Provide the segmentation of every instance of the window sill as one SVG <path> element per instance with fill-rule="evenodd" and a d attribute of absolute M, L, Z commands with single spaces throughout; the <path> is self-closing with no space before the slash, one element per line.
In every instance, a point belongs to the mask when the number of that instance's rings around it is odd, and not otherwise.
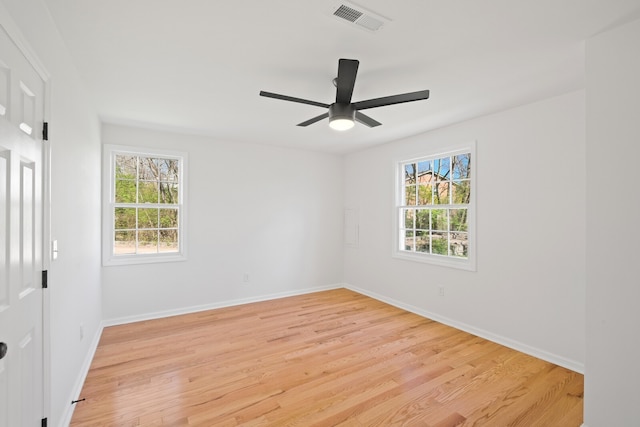
<path fill-rule="evenodd" d="M 417 262 L 439 266 L 469 271 L 476 271 L 476 266 L 474 260 L 470 258 L 464 259 L 459 259 L 443 256 L 400 251 L 394 251 L 392 255 L 394 258 L 408 261 Z"/>
<path fill-rule="evenodd" d="M 138 255 L 129 255 L 107 256 L 103 259 L 103 266 L 107 267 L 112 266 L 134 265 L 143 264 L 187 261 L 187 258 L 185 254 L 175 253 L 169 254 L 160 254 Z"/>

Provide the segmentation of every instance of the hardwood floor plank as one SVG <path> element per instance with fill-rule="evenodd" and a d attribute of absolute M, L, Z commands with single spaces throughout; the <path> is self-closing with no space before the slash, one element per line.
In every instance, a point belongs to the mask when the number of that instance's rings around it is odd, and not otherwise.
<path fill-rule="evenodd" d="M 70 426 L 396 426 L 545 426 L 578 427 L 582 421 L 583 377 L 579 374 L 344 289 L 299 296 L 105 328 L 81 394 L 87 400 L 78 403 Z"/>

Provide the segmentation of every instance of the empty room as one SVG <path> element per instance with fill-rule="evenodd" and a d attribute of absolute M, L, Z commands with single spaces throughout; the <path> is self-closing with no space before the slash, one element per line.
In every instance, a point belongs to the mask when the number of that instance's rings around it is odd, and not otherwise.
<path fill-rule="evenodd" d="M 0 0 L 0 281 L 0 426 L 495 426 L 622 427 L 639 425 L 640 381 L 640 283 L 638 279 L 640 194 L 635 185 L 640 143 L 640 0 L 484 1 L 350 1 Z"/>

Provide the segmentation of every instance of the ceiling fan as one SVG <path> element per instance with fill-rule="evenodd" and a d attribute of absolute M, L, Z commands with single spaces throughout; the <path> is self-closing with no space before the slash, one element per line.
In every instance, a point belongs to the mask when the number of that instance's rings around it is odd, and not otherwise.
<path fill-rule="evenodd" d="M 338 130 L 346 130 L 352 128 L 356 121 L 370 127 L 375 127 L 382 124 L 359 111 L 389 105 L 428 99 L 430 90 L 425 90 L 355 102 L 351 102 L 352 96 L 359 64 L 359 60 L 347 59 L 339 59 L 338 74 L 333 81 L 336 88 L 336 103 L 329 104 L 293 97 L 264 91 L 260 91 L 260 96 L 267 97 L 316 106 L 329 109 L 325 113 L 298 124 L 297 126 L 305 127 L 329 117 L 329 127 Z"/>

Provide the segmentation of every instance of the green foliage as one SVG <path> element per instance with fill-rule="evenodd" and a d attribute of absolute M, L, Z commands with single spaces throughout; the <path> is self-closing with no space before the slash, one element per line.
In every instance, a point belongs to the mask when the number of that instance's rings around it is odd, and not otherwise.
<path fill-rule="evenodd" d="M 177 248 L 178 238 L 178 201 L 178 171 L 179 161 L 172 159 L 162 159 L 123 155 L 117 155 L 115 165 L 115 202 L 121 206 L 115 208 L 114 215 L 115 241 L 132 246 L 135 252 L 136 242 L 138 247 L 157 248 L 162 251 L 162 247 L 167 248 Z M 131 207 L 123 207 L 123 205 L 131 204 Z"/>
<path fill-rule="evenodd" d="M 468 217 L 468 209 L 457 209 L 450 211 L 450 227 L 451 231 L 467 231 L 468 229 L 467 217 Z"/>
<path fill-rule="evenodd" d="M 439 237 L 437 238 L 432 238 L 432 253 L 437 254 L 443 255 L 447 255 L 448 253 L 448 245 L 447 240 L 448 239 Z"/>
<path fill-rule="evenodd" d="M 403 225 L 406 233 L 405 244 L 406 250 L 436 254 L 463 257 L 467 256 L 468 207 L 471 197 L 471 153 L 424 160 L 418 162 L 403 164 L 404 182 L 404 203 L 408 208 L 404 212 Z"/>

